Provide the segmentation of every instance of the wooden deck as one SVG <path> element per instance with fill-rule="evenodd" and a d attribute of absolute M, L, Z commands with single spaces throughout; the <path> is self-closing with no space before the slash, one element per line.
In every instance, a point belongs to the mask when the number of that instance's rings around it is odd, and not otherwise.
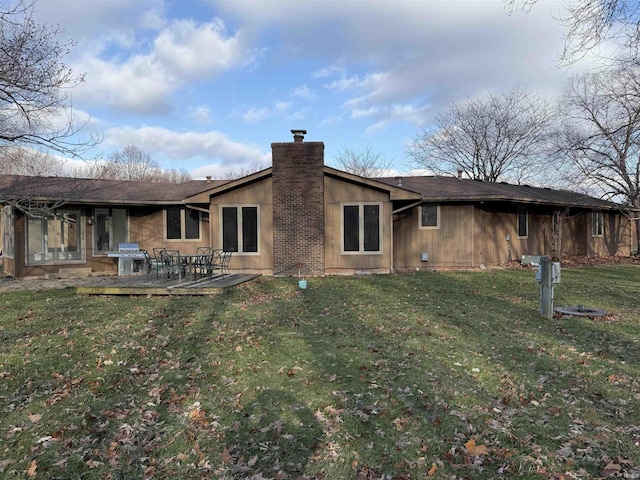
<path fill-rule="evenodd" d="M 218 295 L 223 294 L 233 287 L 252 280 L 261 276 L 260 274 L 233 274 L 223 277 L 218 275 L 210 280 L 207 278 L 191 281 L 173 279 L 169 280 L 153 278 L 149 279 L 145 276 L 137 275 L 125 277 L 113 277 L 95 285 L 77 286 L 76 290 L 78 294 L 93 295 L 143 295 L 147 296 L 164 295 Z"/>

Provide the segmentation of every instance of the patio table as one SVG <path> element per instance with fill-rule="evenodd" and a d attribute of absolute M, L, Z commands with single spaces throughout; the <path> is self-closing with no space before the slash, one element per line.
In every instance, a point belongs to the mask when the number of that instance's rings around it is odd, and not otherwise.
<path fill-rule="evenodd" d="M 185 254 L 179 253 L 179 259 L 180 265 L 183 267 L 180 272 L 184 271 L 184 276 L 191 274 L 194 281 L 197 279 L 198 269 L 204 267 L 205 264 L 209 255 L 201 253 L 189 253 Z"/>

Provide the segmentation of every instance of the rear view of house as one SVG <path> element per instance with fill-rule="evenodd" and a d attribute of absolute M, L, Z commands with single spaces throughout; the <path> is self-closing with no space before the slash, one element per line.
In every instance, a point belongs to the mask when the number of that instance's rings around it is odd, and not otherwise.
<path fill-rule="evenodd" d="M 304 141 L 305 131 L 294 131 L 293 142 L 272 143 L 272 167 L 233 181 L 198 180 L 177 184 L 142 183 L 110 180 L 0 176 L 0 199 L 10 198 L 12 193 L 28 184 L 38 202 L 56 202 L 58 191 L 74 187 L 76 194 L 46 216 L 30 216 L 6 201 L 2 211 L 3 271 L 17 277 L 53 274 L 76 269 L 93 272 L 117 272 L 116 261 L 106 255 L 121 243 L 133 242 L 150 251 L 158 246 L 190 252 L 203 245 L 233 252 L 230 270 L 280 276 L 373 273 L 440 268 L 468 268 L 501 264 L 525 255 L 629 255 L 633 244 L 631 221 L 620 212 L 619 205 L 572 192 L 443 177 L 416 177 L 369 179 L 324 166 L 324 143 Z"/>

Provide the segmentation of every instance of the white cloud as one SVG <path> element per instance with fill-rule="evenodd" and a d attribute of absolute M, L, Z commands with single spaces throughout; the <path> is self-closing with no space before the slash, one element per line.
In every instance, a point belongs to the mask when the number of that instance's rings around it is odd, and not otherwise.
<path fill-rule="evenodd" d="M 189 113 L 189 117 L 196 121 L 197 123 L 202 124 L 211 123 L 211 111 L 209 107 L 202 105 L 199 106 L 191 107 Z"/>
<path fill-rule="evenodd" d="M 149 114 L 169 111 L 173 104 L 172 96 L 177 88 L 191 81 L 203 81 L 214 77 L 235 66 L 247 64 L 253 58 L 243 44 L 239 34 L 229 35 L 222 21 L 218 19 L 211 22 L 199 23 L 192 20 L 176 20 L 168 24 L 157 33 L 150 51 L 138 53 L 132 49 L 120 50 L 119 54 L 104 59 L 105 55 L 97 55 L 95 50 L 89 49 L 83 58 L 76 60 L 73 70 L 86 72 L 86 82 L 75 89 L 78 99 L 90 105 L 103 105 L 115 110 L 128 111 L 138 114 Z"/>
<path fill-rule="evenodd" d="M 324 88 L 332 90 L 337 90 L 341 91 L 350 90 L 376 89 L 383 85 L 388 76 L 386 73 L 371 73 L 362 78 L 358 76 L 344 77 L 338 80 L 325 84 Z"/>
<path fill-rule="evenodd" d="M 322 68 L 312 73 L 312 78 L 324 78 L 332 76 L 335 74 L 339 74 L 344 75 L 345 73 L 345 69 L 342 65 L 335 64 Z"/>
<path fill-rule="evenodd" d="M 77 87 L 74 92 L 76 99 L 81 101 L 88 105 L 98 105 L 105 104 L 116 110 L 125 110 L 140 113 L 149 113 L 169 110 L 169 96 L 176 83 L 175 79 L 165 71 L 152 55 L 131 57 L 124 65 L 95 58 L 87 58 L 84 66 L 87 76 L 87 81 Z"/>
<path fill-rule="evenodd" d="M 306 85 L 303 85 L 299 86 L 293 91 L 292 96 L 308 100 L 314 100 L 316 97 L 316 95 L 311 88 L 310 88 Z"/>
<path fill-rule="evenodd" d="M 270 114 L 269 108 L 261 108 L 259 109 L 255 108 L 250 108 L 243 116 L 244 121 L 248 123 L 255 123 L 263 120 L 267 118 Z"/>
<path fill-rule="evenodd" d="M 275 110 L 280 112 L 285 111 L 291 108 L 292 106 L 292 102 L 284 101 L 280 101 L 282 102 L 276 102 L 274 106 Z"/>
<path fill-rule="evenodd" d="M 370 117 L 375 115 L 379 113 L 380 109 L 377 107 L 370 107 L 372 108 L 364 109 L 353 109 L 350 114 L 351 118 L 355 118 Z"/>
<path fill-rule="evenodd" d="M 257 147 L 233 141 L 224 134 L 218 131 L 212 131 L 199 133 L 193 132 L 182 133 L 159 127 L 120 127 L 110 129 L 105 132 L 104 146 L 110 146 L 114 149 L 119 149 L 126 145 L 133 144 L 154 156 L 162 156 L 173 162 L 169 167 L 174 168 L 182 168 L 181 164 L 196 158 L 205 159 L 223 165 L 262 163 L 270 161 L 272 154 L 263 152 Z"/>
<path fill-rule="evenodd" d="M 242 54 L 242 44 L 237 35 L 228 36 L 223 20 L 217 19 L 211 22 L 199 24 L 192 20 L 177 20 L 159 33 L 154 43 L 154 55 L 167 71 L 183 80 L 196 79 L 202 75 L 211 76 L 245 61 Z"/>

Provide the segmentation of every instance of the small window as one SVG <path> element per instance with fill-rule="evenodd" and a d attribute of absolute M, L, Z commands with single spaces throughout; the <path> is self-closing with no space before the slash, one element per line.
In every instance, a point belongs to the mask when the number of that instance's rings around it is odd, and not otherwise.
<path fill-rule="evenodd" d="M 187 209 L 176 207 L 165 208 L 165 240 L 200 240 L 200 230 L 201 216 L 199 211 L 191 209 Z"/>
<path fill-rule="evenodd" d="M 596 237 L 600 237 L 604 235 L 604 222 L 603 213 L 600 211 L 594 211 L 592 214 L 592 236 Z"/>
<path fill-rule="evenodd" d="M 258 253 L 258 241 L 259 223 L 258 206 L 222 206 L 221 210 L 222 222 L 222 250 L 247 254 L 251 254 Z"/>
<path fill-rule="evenodd" d="M 518 238 L 528 238 L 528 212 L 526 208 L 520 207 L 517 212 L 517 222 Z"/>
<path fill-rule="evenodd" d="M 343 205 L 342 212 L 343 242 L 343 253 L 381 253 L 381 204 L 375 204 L 363 204 Z"/>
<path fill-rule="evenodd" d="M 554 210 L 552 214 L 552 234 L 557 237 L 560 233 L 561 223 L 561 218 L 560 211 L 556 210 Z"/>
<path fill-rule="evenodd" d="M 428 228 L 435 229 L 439 228 L 440 205 L 434 204 L 428 204 L 426 203 L 421 205 L 421 219 L 420 228 Z"/>

